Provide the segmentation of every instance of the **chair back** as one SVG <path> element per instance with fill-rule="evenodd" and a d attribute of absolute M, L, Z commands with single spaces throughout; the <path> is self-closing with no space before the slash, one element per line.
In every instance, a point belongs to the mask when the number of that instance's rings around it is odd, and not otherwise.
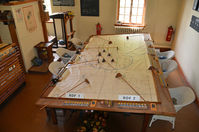
<path fill-rule="evenodd" d="M 192 89 L 188 87 L 184 86 L 180 87 L 174 88 L 169 88 L 169 92 L 171 96 L 171 97 L 176 99 L 176 104 L 174 104 L 174 105 L 176 112 L 177 112 L 184 107 L 192 103 L 195 99 L 195 95 Z"/>
<path fill-rule="evenodd" d="M 166 60 L 168 61 L 164 61 L 160 62 L 161 67 L 164 74 L 164 77 L 167 78 L 169 74 L 173 71 L 177 69 L 178 65 L 176 62 L 177 61 L 171 60 Z"/>
<path fill-rule="evenodd" d="M 175 55 L 175 52 L 172 50 L 168 51 L 162 52 L 157 52 L 158 57 L 163 57 L 163 59 L 159 59 L 160 63 L 161 61 L 165 61 L 173 59 Z"/>
<path fill-rule="evenodd" d="M 54 75 L 58 76 L 58 74 L 60 70 L 60 69 L 64 67 L 64 64 L 60 62 L 56 61 L 52 62 L 51 62 L 48 68 L 50 72 Z"/>
<path fill-rule="evenodd" d="M 63 57 L 61 56 L 65 54 L 65 53 L 69 53 L 70 51 L 70 50 L 63 48 L 58 48 L 56 51 L 56 52 L 59 57 Z"/>

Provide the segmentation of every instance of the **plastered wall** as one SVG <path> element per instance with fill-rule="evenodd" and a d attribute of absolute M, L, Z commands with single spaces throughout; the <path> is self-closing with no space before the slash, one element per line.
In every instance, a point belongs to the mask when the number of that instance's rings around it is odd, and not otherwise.
<path fill-rule="evenodd" d="M 80 0 L 75 0 L 75 6 L 52 6 L 52 11 L 55 12 L 69 11 L 69 10 L 73 11 L 75 15 L 74 22 L 74 28 L 77 32 L 76 33 L 76 37 L 78 37 L 84 40 L 85 40 L 91 35 L 96 34 L 96 29 L 95 25 L 99 22 L 100 22 L 103 28 L 102 33 L 105 34 L 111 34 L 115 33 L 115 30 L 114 25 L 116 21 L 117 1 L 118 0 L 100 0 L 100 16 L 98 17 L 93 17 L 81 16 L 80 11 Z M 181 0 L 146 0 L 146 24 L 146 31 L 150 33 L 155 43 L 162 44 L 171 44 L 171 42 L 166 42 L 165 40 L 167 32 L 167 29 L 171 24 L 175 29 L 178 18 L 179 10 L 181 6 Z M 48 23 L 47 25 L 49 34 L 53 36 L 53 25 Z M 58 21 L 57 25 L 58 31 L 58 37 L 61 37 L 60 33 L 61 33 L 60 23 Z"/>
<path fill-rule="evenodd" d="M 38 7 L 38 3 L 36 2 L 32 2 L 27 4 L 17 5 L 12 7 L 13 14 L 15 21 L 17 34 L 20 46 L 22 51 L 22 55 L 24 60 L 26 70 L 28 70 L 32 65 L 31 60 L 36 56 L 37 56 L 36 50 L 35 50 L 34 46 L 39 43 L 39 42 L 44 41 L 43 33 L 42 28 L 40 17 L 39 9 Z M 17 18 L 15 10 L 24 7 L 29 6 L 31 5 L 33 6 L 34 14 L 36 22 L 37 28 L 33 32 L 29 32 L 26 28 L 26 24 L 24 19 L 24 17 L 22 21 L 18 21 Z"/>
<path fill-rule="evenodd" d="M 37 2 L 33 2 L 25 4 L 24 4 L 12 6 L 0 6 L 0 9 L 3 10 L 11 10 L 13 15 L 16 27 L 16 31 L 19 42 L 19 46 L 20 45 L 23 58 L 25 66 L 26 72 L 32 65 L 31 61 L 36 55 L 37 57 L 37 53 L 34 47 L 35 45 L 44 40 L 42 28 L 39 11 L 38 4 Z M 27 30 L 25 20 L 23 14 L 23 10 L 22 13 L 22 19 L 19 20 L 19 17 L 17 17 L 16 10 L 19 9 L 23 9 L 21 8 L 26 7 L 28 6 L 33 6 L 34 14 L 37 27 L 33 32 L 30 32 Z M 8 28 L 7 26 L 2 25 L 2 22 L 0 25 L 0 34 L 3 42 L 8 43 L 12 43 Z"/>
<path fill-rule="evenodd" d="M 190 84 L 195 90 L 197 94 L 198 97 L 199 95 L 199 80 L 198 82 L 199 74 L 199 56 L 199 33 L 190 27 L 190 23 L 192 15 L 199 17 L 199 12 L 192 10 L 192 8 L 194 0 L 183 0 L 182 8 L 181 8 L 180 12 L 180 16 L 178 22 L 177 31 L 174 42 L 174 48 L 176 52 L 176 57 L 180 64 L 185 75 L 185 76 Z"/>

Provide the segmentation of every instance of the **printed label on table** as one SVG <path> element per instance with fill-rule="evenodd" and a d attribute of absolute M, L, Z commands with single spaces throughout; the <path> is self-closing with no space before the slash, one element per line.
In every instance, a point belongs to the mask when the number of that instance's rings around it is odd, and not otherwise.
<path fill-rule="evenodd" d="M 74 98 L 83 99 L 84 98 L 84 94 L 78 93 L 67 93 L 66 96 L 66 98 Z"/>
<path fill-rule="evenodd" d="M 140 101 L 140 96 L 136 95 L 119 95 L 118 98 L 119 100 L 124 101 Z"/>

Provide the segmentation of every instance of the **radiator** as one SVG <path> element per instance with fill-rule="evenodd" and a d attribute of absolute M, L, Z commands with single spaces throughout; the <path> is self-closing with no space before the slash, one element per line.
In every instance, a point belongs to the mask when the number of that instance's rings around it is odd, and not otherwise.
<path fill-rule="evenodd" d="M 144 28 L 145 27 L 129 27 L 115 26 L 115 33 L 118 34 L 129 34 L 138 33 L 142 33 Z"/>

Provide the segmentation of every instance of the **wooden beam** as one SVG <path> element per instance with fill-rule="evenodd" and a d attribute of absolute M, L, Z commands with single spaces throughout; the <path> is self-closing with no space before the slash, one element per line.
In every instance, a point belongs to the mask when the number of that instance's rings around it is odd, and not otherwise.
<path fill-rule="evenodd" d="M 43 2 L 42 0 L 38 0 L 38 4 L 40 15 L 42 26 L 43 34 L 45 43 L 46 42 L 48 42 L 48 35 L 47 31 L 46 22 L 43 17 L 44 15 Z"/>

